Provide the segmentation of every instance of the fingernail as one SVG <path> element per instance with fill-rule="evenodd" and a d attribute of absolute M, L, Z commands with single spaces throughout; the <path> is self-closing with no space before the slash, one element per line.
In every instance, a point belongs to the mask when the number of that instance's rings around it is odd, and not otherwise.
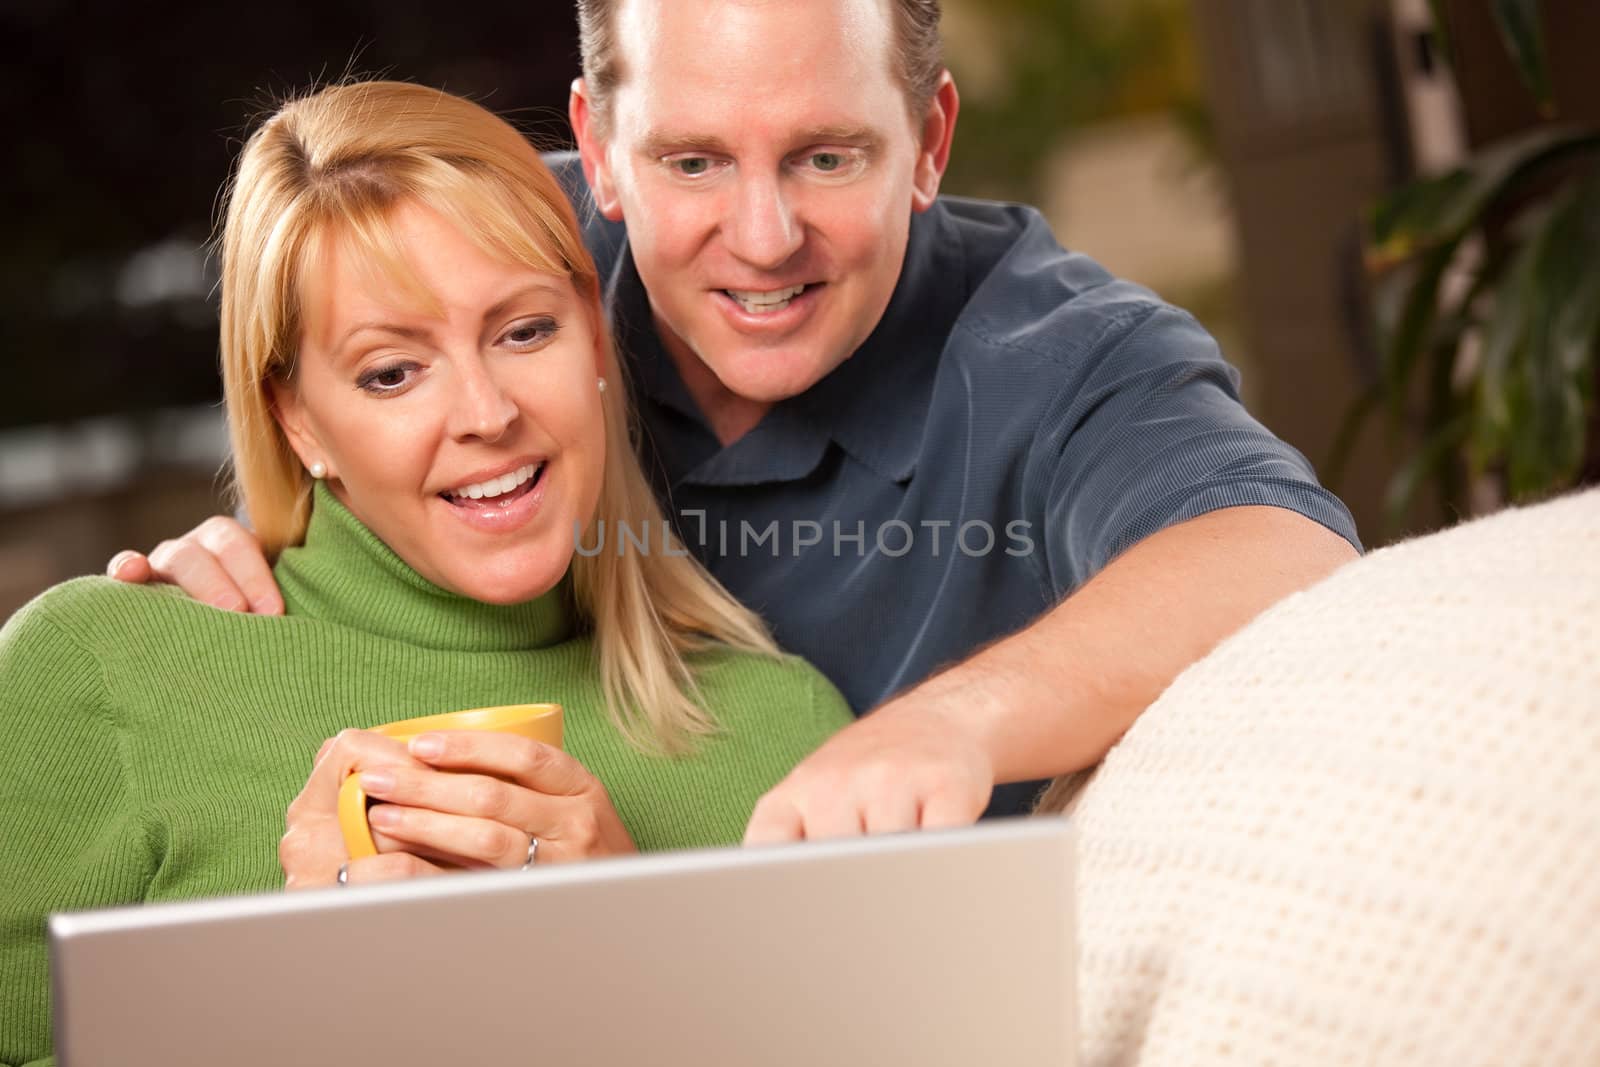
<path fill-rule="evenodd" d="M 276 615 L 282 612 L 282 605 L 274 599 L 264 597 L 250 602 L 251 613 L 260 615 Z"/>
<path fill-rule="evenodd" d="M 399 823 L 399 814 L 390 806 L 378 806 L 370 809 L 368 813 L 369 824 L 380 828 L 395 828 Z"/>
<path fill-rule="evenodd" d="M 370 795 L 382 796 L 388 794 L 394 787 L 394 778 L 392 774 L 386 771 L 373 770 L 363 772 L 360 779 L 361 786 Z"/>
<path fill-rule="evenodd" d="M 409 748 L 412 754 L 421 759 L 433 759 L 442 755 L 444 750 L 444 743 L 443 739 L 433 734 L 424 734 L 412 740 L 409 744 Z"/>
<path fill-rule="evenodd" d="M 110 562 L 108 569 L 109 574 L 115 575 L 121 571 L 126 564 L 130 563 L 137 553 L 131 550 L 123 550 L 115 555 Z"/>

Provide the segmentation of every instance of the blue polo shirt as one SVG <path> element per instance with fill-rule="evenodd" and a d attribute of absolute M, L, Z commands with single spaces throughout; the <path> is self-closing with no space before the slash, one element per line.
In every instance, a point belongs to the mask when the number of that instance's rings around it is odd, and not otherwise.
<path fill-rule="evenodd" d="M 1359 546 L 1353 520 L 1339 500 L 1319 486 L 1307 459 L 1255 422 L 1239 400 L 1237 374 L 1193 317 L 1058 245 L 1040 214 L 1027 207 L 948 197 L 913 219 L 904 270 L 883 319 L 859 350 L 810 390 L 777 404 L 753 430 L 727 447 L 719 444 L 661 345 L 622 227 L 607 223 L 589 206 L 581 175 L 568 161 L 562 178 L 577 195 L 589 246 L 597 257 L 642 422 L 641 456 L 681 540 L 728 589 L 769 622 L 780 645 L 816 663 L 860 713 L 1042 615 L 1141 538 L 1176 523 L 1230 505 L 1272 505 L 1299 512 Z M 1020 811 L 1035 793 L 1032 784 L 998 790 L 990 813 Z"/>

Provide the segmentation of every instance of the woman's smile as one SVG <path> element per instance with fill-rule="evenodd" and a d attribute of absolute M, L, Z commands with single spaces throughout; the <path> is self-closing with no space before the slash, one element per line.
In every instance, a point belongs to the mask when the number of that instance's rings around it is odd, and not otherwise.
<path fill-rule="evenodd" d="M 534 464 L 526 464 L 505 475 L 464 486 L 459 490 L 438 494 L 454 518 L 476 531 L 491 534 L 504 534 L 516 531 L 530 523 L 539 512 L 545 496 L 545 474 L 549 464 L 543 461 Z"/>
<path fill-rule="evenodd" d="M 448 490 L 440 494 L 449 502 L 462 505 L 508 503 L 542 474 L 546 462 L 542 460 L 520 465 L 509 473 L 476 476 L 472 482 L 453 490 Z"/>

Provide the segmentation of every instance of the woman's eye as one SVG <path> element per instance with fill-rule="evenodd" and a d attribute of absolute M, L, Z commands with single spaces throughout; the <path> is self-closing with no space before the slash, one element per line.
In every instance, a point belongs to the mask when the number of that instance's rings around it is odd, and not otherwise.
<path fill-rule="evenodd" d="M 550 318 L 540 318 L 518 323 L 507 330 L 503 336 L 505 342 L 516 348 L 528 349 L 537 346 L 550 339 L 560 328 L 557 322 Z"/>
<path fill-rule="evenodd" d="M 387 395 L 400 392 L 409 385 L 416 368 L 414 364 L 394 364 L 373 369 L 362 375 L 358 380 L 358 387 L 374 395 Z"/>

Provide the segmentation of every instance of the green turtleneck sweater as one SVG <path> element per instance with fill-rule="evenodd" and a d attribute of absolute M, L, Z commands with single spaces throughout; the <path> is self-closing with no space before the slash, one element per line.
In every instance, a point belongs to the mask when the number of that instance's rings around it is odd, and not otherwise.
<path fill-rule="evenodd" d="M 319 493 L 304 546 L 284 551 L 274 571 L 288 607 L 285 617 L 239 615 L 211 609 L 164 587 L 135 587 L 99 578 L 77 579 L 51 589 L 15 614 L 0 632 L 0 1065 L 49 1060 L 51 1049 L 44 921 L 48 912 L 281 889 L 277 850 L 287 806 L 304 784 L 320 744 L 339 730 L 458 709 L 523 702 L 559 702 L 565 708 L 565 747 L 602 781 L 640 850 L 736 844 L 757 798 L 851 716 L 838 692 L 805 662 L 720 650 L 695 657 L 699 691 L 722 728 L 687 757 L 648 756 L 624 742 L 604 709 L 591 641 L 577 635 L 561 589 L 516 607 L 489 606 L 445 592 L 423 580 L 324 490 Z"/>

